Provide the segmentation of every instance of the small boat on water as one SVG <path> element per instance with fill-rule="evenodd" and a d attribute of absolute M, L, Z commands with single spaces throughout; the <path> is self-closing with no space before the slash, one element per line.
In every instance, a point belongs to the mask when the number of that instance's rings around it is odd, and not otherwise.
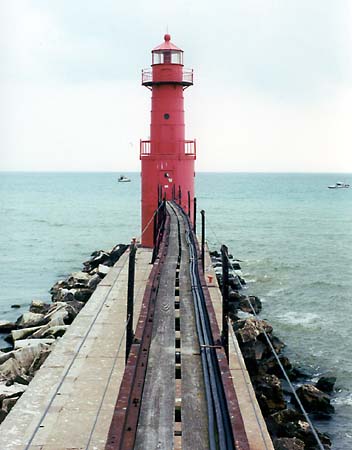
<path fill-rule="evenodd" d="M 342 182 L 336 182 L 335 185 L 329 185 L 328 188 L 331 189 L 332 189 L 349 188 L 350 186 L 349 184 Z"/>
<path fill-rule="evenodd" d="M 131 182 L 131 179 L 125 176 L 121 175 L 118 179 L 118 182 Z"/>

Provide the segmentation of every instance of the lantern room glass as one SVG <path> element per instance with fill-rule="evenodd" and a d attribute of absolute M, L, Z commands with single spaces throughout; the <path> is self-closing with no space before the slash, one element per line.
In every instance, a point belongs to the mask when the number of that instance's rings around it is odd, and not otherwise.
<path fill-rule="evenodd" d="M 152 64 L 183 64 L 183 53 L 182 51 L 170 50 L 157 50 L 152 52 Z"/>

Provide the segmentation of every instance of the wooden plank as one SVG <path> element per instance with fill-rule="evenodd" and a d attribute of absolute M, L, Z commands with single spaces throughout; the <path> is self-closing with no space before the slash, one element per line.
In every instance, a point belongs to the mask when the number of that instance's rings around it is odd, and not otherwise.
<path fill-rule="evenodd" d="M 182 248 L 180 272 L 180 319 L 181 341 L 181 365 L 182 407 L 182 450 L 206 449 L 209 448 L 207 411 L 200 351 L 195 321 L 195 316 L 189 272 L 189 252 L 186 243 L 183 223 L 182 221 L 181 232 Z"/>
<path fill-rule="evenodd" d="M 175 315 L 174 311 L 175 289 L 175 278 L 177 262 L 178 245 L 177 230 L 177 223 L 174 215 L 172 215 L 168 252 L 161 272 L 159 289 L 156 302 L 152 340 L 149 355 L 147 372 L 145 382 L 135 445 L 135 450 L 173 449 L 174 412 L 175 404 Z"/>

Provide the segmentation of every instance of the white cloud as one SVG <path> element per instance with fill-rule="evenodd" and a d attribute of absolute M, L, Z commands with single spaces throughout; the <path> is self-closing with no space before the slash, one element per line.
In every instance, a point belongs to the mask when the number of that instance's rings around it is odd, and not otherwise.
<path fill-rule="evenodd" d="M 20 89 L 19 85 L 14 84 L 7 87 L 7 94 L 14 106 L 2 119 L 3 133 L 0 164 L 2 169 L 9 170 L 108 170 L 133 168 L 137 171 L 139 153 L 137 135 L 143 136 L 144 127 L 149 119 L 149 106 L 141 88 L 130 83 L 123 84 L 99 83 L 87 83 L 79 86 L 36 86 L 30 85 Z"/>
<path fill-rule="evenodd" d="M 139 170 L 138 140 L 149 135 L 150 94 L 140 86 L 140 69 L 150 62 L 150 49 L 160 42 L 167 25 L 177 45 L 184 47 L 186 66 L 195 67 L 195 86 L 185 92 L 187 138 L 198 137 L 198 167 L 202 170 L 223 170 L 352 171 L 349 149 L 352 143 L 348 121 L 351 116 L 352 90 L 350 53 L 352 49 L 351 28 L 347 26 L 351 17 L 352 6 L 345 0 L 336 0 L 333 5 L 327 0 L 272 1 L 252 0 L 218 2 L 216 12 L 211 0 L 190 2 L 183 0 L 172 5 L 160 0 L 130 4 L 107 0 L 96 3 L 62 0 L 58 2 L 13 0 L 1 3 L 1 37 L 0 56 L 6 62 L 1 71 L 0 137 L 1 147 L 0 168 L 26 170 Z"/>
<path fill-rule="evenodd" d="M 269 97 L 233 89 L 219 89 L 215 92 L 206 92 L 204 87 L 194 87 L 185 92 L 185 101 L 187 138 L 198 137 L 198 154 L 197 169 L 202 170 L 265 171 L 352 171 L 352 155 L 349 150 L 351 139 L 349 119 L 352 112 L 352 89 L 347 87 L 339 89 L 313 105 L 280 103 Z M 110 83 L 87 83 L 83 85 L 34 87 L 30 85 L 21 90 L 17 84 L 8 86 L 7 92 L 14 107 L 2 121 L 3 132 L 1 156 L 1 168 L 16 170 L 139 170 L 138 147 L 140 138 L 147 138 L 149 133 L 150 92 L 132 82 Z"/>
<path fill-rule="evenodd" d="M 192 99 L 190 119 L 194 133 L 199 137 L 198 148 L 198 168 L 202 170 L 255 171 L 301 171 L 352 172 L 352 154 L 348 149 L 351 142 L 351 135 L 348 117 L 352 115 L 352 89 L 342 87 L 314 104 L 291 103 L 276 101 L 267 96 L 262 96 L 246 91 L 231 90 L 201 99 L 199 93 Z"/>

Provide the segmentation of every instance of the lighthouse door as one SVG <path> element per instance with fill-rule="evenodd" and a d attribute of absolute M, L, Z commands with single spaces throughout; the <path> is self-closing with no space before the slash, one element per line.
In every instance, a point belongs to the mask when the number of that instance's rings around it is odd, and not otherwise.
<path fill-rule="evenodd" d="M 174 196 L 174 184 L 173 171 L 167 170 L 160 170 L 159 173 L 159 183 L 161 187 L 162 193 L 162 198 L 166 198 L 166 200 L 172 200 Z"/>

